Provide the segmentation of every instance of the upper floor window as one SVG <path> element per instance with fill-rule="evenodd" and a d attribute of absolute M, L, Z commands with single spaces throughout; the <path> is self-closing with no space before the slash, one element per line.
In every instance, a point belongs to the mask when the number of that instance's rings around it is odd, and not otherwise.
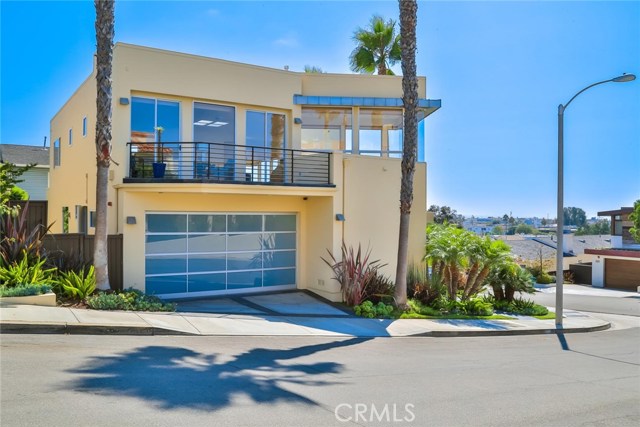
<path fill-rule="evenodd" d="M 403 111 L 399 109 L 395 110 L 375 109 L 369 109 L 361 108 L 359 116 L 359 150 L 360 154 L 377 156 L 402 157 L 402 143 Z"/>
<path fill-rule="evenodd" d="M 53 163 L 54 167 L 59 166 L 60 166 L 60 160 L 61 155 L 60 150 L 60 138 L 59 138 L 54 141 L 53 148 Z"/>
<path fill-rule="evenodd" d="M 131 142 L 180 142 L 180 129 L 179 124 L 180 120 L 179 103 L 174 101 L 161 100 L 150 98 L 132 97 L 131 108 Z"/>
<path fill-rule="evenodd" d="M 68 136 L 68 141 L 69 145 L 72 145 L 73 135 L 72 129 L 69 129 Z"/>
<path fill-rule="evenodd" d="M 87 117 L 85 116 L 82 121 L 82 136 L 85 137 L 86 137 L 87 133 Z"/>
<path fill-rule="evenodd" d="M 235 145 L 235 108 L 230 106 L 219 105 L 200 102 L 194 102 L 193 137 L 195 142 L 204 142 Z"/>
<path fill-rule="evenodd" d="M 350 152 L 352 149 L 352 110 L 349 108 L 328 108 L 302 107 L 302 116 L 301 148 L 311 150 L 320 150 L 345 151 Z"/>

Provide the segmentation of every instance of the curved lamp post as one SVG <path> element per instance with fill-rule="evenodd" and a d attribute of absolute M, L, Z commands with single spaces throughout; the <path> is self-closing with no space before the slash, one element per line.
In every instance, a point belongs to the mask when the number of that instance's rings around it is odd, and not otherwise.
<path fill-rule="evenodd" d="M 635 80 L 636 76 L 632 74 L 624 74 L 621 76 L 617 77 L 592 84 L 579 91 L 565 104 L 558 105 L 558 181 L 557 204 L 557 229 L 556 234 L 557 238 L 556 259 L 556 313 L 555 322 L 557 327 L 562 327 L 563 309 L 563 258 L 564 254 L 563 245 L 564 221 L 563 200 L 563 125 L 564 111 L 574 99 L 582 93 L 591 88 L 598 85 L 611 82 L 627 82 Z"/>

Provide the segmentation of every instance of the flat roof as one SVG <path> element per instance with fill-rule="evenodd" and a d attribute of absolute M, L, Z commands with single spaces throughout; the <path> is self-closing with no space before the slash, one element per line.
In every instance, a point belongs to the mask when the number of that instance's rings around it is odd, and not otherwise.
<path fill-rule="evenodd" d="M 621 207 L 620 209 L 614 210 L 597 212 L 598 217 L 599 216 L 612 216 L 629 214 L 633 212 L 633 207 Z"/>

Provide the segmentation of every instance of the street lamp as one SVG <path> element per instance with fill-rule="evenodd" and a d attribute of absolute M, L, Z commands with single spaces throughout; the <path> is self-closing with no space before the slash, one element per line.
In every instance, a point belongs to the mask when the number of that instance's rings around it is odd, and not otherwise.
<path fill-rule="evenodd" d="M 556 234 L 557 238 L 556 259 L 556 311 L 555 322 L 557 327 L 562 327 L 563 307 L 563 234 L 564 232 L 563 189 L 563 127 L 564 111 L 568 106 L 578 95 L 591 88 L 598 85 L 610 82 L 627 82 L 635 80 L 636 76 L 633 74 L 624 74 L 615 78 L 598 82 L 590 85 L 581 90 L 577 93 L 565 104 L 558 105 L 558 180 L 557 203 L 557 229 Z"/>

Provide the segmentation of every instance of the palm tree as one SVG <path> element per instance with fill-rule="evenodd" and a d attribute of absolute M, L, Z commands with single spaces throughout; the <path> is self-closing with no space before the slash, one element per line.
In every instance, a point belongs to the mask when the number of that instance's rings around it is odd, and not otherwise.
<path fill-rule="evenodd" d="M 96 127 L 97 180 L 96 189 L 96 225 L 94 245 L 94 262 L 97 288 L 105 290 L 110 288 L 108 273 L 107 224 L 108 175 L 110 163 L 111 129 L 112 86 L 111 82 L 114 28 L 114 0 L 95 0 L 96 17 L 95 24 L 97 48 L 96 53 L 97 112 Z"/>
<path fill-rule="evenodd" d="M 396 34 L 395 29 L 396 22 L 390 19 L 386 23 L 381 16 L 374 15 L 371 19 L 368 29 L 359 27 L 355 32 L 353 38 L 357 45 L 350 55 L 351 70 L 355 72 L 372 74 L 377 70 L 377 75 L 394 75 L 390 67 L 401 60 L 400 34 Z M 416 20 L 414 15 L 413 23 L 415 33 L 415 24 Z M 400 5 L 402 15 L 403 3 L 401 0 Z M 410 6 L 405 8 L 409 10 Z"/>
<path fill-rule="evenodd" d="M 400 16 L 400 30 L 401 64 L 403 76 L 402 80 L 404 115 L 404 129 L 403 152 L 401 167 L 400 219 L 398 254 L 396 276 L 396 285 L 394 297 L 396 305 L 403 308 L 407 306 L 407 288 L 406 284 L 410 214 L 413 198 L 413 180 L 415 169 L 417 146 L 417 125 L 418 87 L 416 73 L 416 44 L 417 0 L 399 0 Z"/>

